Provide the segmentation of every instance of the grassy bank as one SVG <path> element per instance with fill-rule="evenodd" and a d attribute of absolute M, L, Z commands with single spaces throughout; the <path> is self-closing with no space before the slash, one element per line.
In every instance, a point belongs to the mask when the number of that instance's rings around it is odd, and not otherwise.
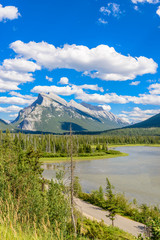
<path fill-rule="evenodd" d="M 92 160 L 105 159 L 119 157 L 127 156 L 130 154 L 124 153 L 120 153 L 118 154 L 109 154 L 99 155 L 81 156 L 76 156 L 72 158 L 76 161 L 83 161 Z M 68 157 L 42 157 L 44 158 L 40 158 L 41 163 L 42 162 L 49 163 L 66 162 L 70 161 L 70 158 Z M 108 146 L 110 147 L 108 148 L 125 147 L 134 147 L 139 146 L 156 147 L 160 147 L 160 144 L 112 144 Z M 96 148 L 96 145 L 94 145 L 90 146 L 94 149 Z"/>
<path fill-rule="evenodd" d="M 73 160 L 78 161 L 96 160 L 101 159 L 115 158 L 116 157 L 128 156 L 129 155 L 125 153 L 121 153 L 119 154 L 107 154 L 99 156 L 95 156 L 79 157 L 73 157 Z M 40 158 L 40 161 L 46 163 L 53 163 L 62 162 L 66 162 L 70 161 L 70 158 L 68 157 L 56 157 L 52 158 Z"/>
<path fill-rule="evenodd" d="M 112 144 L 108 146 L 110 147 L 108 148 L 119 147 L 126 147 L 127 146 L 129 147 L 132 146 L 130 147 L 134 146 L 132 147 L 141 146 L 154 147 L 160 147 L 160 144 Z"/>
<path fill-rule="evenodd" d="M 56 234 L 50 229 L 43 225 L 40 229 L 33 228 L 29 227 L 22 230 L 21 225 L 17 226 L 14 222 L 10 221 L 9 223 L 5 222 L 1 219 L 0 230 L 0 234 L 1 238 L 0 239 L 7 240 L 36 240 L 34 239 L 41 240 L 62 240 L 69 239 L 71 240 L 76 239 L 71 234 L 67 234 L 69 235 L 63 237 L 63 232 L 61 232 L 59 228 Z M 81 230 L 81 233 L 78 233 L 77 237 L 76 237 L 77 240 L 88 240 L 92 239 L 107 240 L 115 240 L 119 239 L 124 240 L 133 240 L 136 238 L 135 237 L 128 233 L 122 230 L 117 227 L 107 226 L 102 222 L 92 221 L 84 217 L 82 218 L 84 219 L 78 219 L 78 226 Z"/>

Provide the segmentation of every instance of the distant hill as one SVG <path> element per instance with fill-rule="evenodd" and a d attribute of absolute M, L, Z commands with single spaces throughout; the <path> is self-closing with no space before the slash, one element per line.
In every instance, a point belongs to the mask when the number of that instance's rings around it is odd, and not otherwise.
<path fill-rule="evenodd" d="M 98 132 L 110 129 L 120 128 L 128 125 L 128 123 L 119 118 L 112 113 L 105 110 L 101 107 L 96 107 L 92 105 L 83 103 L 84 104 L 80 104 L 72 100 L 69 102 L 67 102 L 62 98 L 54 94 L 40 94 L 35 102 L 29 106 L 20 111 L 18 117 L 10 124 L 15 130 L 32 131 L 37 132 L 37 131 L 57 133 L 64 133 L 70 130 L 70 123 L 72 123 L 72 130 L 81 133 L 94 132 Z"/>
<path fill-rule="evenodd" d="M 160 113 L 146 120 L 139 123 L 138 123 L 124 127 L 120 129 L 116 129 L 104 131 L 102 134 L 112 135 L 117 136 L 160 136 Z"/>
<path fill-rule="evenodd" d="M 131 128 L 149 128 L 160 127 L 160 113 L 146 120 L 136 124 L 129 126 Z"/>
<path fill-rule="evenodd" d="M 160 136 L 160 127 L 144 128 L 131 128 L 127 127 L 129 128 L 125 128 L 110 130 L 108 130 L 101 133 L 102 135 L 115 136 Z"/>
<path fill-rule="evenodd" d="M 4 120 L 0 119 L 0 129 L 2 130 L 6 130 L 8 126 L 8 122 L 7 124 Z"/>

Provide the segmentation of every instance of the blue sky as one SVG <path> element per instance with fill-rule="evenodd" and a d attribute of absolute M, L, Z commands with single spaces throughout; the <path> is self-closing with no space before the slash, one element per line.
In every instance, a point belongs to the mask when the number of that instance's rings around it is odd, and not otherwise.
<path fill-rule="evenodd" d="M 14 119 L 20 109 L 32 103 L 40 92 L 53 92 L 63 97 L 68 101 L 72 99 L 78 102 L 84 101 L 96 105 L 102 105 L 104 109 L 108 110 L 125 119 L 135 122 L 143 120 L 160 112 L 160 78 L 159 74 L 160 54 L 159 48 L 160 40 L 160 4 L 159 0 L 120 0 L 113 1 L 93 0 L 26 0 L 22 1 L 18 0 L 0 0 L 0 118 L 8 120 Z"/>

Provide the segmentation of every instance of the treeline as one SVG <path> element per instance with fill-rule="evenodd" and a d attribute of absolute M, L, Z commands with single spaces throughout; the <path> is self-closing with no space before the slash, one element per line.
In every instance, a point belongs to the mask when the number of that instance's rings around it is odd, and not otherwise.
<path fill-rule="evenodd" d="M 110 130 L 108 130 L 102 133 L 103 134 L 113 136 L 160 136 L 160 127 L 144 128 L 135 128 L 129 127 L 131 128 L 125 128 Z"/>
<path fill-rule="evenodd" d="M 94 136 L 89 135 L 83 136 L 85 135 L 73 135 L 73 147 L 74 151 L 73 154 L 81 156 L 88 154 L 108 151 L 109 144 L 118 144 L 116 145 L 125 144 L 160 144 L 160 136 L 113 136 L 105 135 L 107 136 L 99 135 L 92 135 Z M 70 145 L 69 135 L 58 136 L 51 134 L 31 134 L 15 133 L 11 133 L 10 136 L 11 139 L 14 143 L 16 147 L 25 151 L 28 147 L 32 147 L 35 151 L 38 150 L 44 153 L 50 153 L 43 156 L 68 156 L 70 149 L 69 143 Z M 0 132 L 0 142 L 2 142 L 6 135 L 9 131 L 7 129 L 6 133 Z M 49 154 L 52 153 L 53 155 Z"/>

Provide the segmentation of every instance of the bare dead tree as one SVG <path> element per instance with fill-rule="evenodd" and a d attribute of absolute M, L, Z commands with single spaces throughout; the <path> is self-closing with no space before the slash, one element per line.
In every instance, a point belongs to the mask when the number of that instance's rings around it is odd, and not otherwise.
<path fill-rule="evenodd" d="M 74 181 L 74 173 L 73 158 L 73 147 L 72 132 L 72 126 L 70 123 L 70 152 L 71 168 L 71 217 L 72 223 L 74 230 L 75 236 L 76 234 L 76 226 L 74 214 L 74 197 L 73 199 L 74 193 L 74 185 L 73 187 Z"/>

